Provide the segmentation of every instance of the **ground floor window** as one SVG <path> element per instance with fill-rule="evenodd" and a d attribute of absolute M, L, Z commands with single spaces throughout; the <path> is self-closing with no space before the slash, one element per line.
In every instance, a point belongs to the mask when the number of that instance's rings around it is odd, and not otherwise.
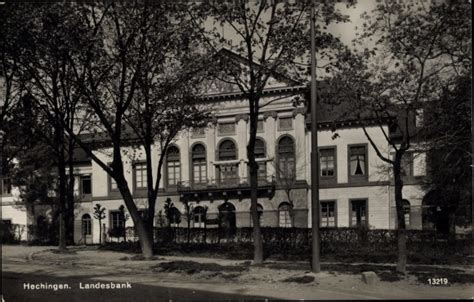
<path fill-rule="evenodd" d="M 193 211 L 193 226 L 196 228 L 203 228 L 205 227 L 206 217 L 206 209 L 200 206 L 197 206 Z"/>
<path fill-rule="evenodd" d="M 112 211 L 110 212 L 111 218 L 111 228 L 116 229 L 124 228 L 125 226 L 125 221 L 123 213 L 122 213 L 119 211 Z"/>
<path fill-rule="evenodd" d="M 285 202 L 281 204 L 280 205 L 278 209 L 279 217 L 279 227 L 292 227 L 291 216 L 291 212 L 290 214 L 291 209 L 291 205 L 289 203 Z"/>
<path fill-rule="evenodd" d="M 85 235 L 91 235 L 92 233 L 92 227 L 91 216 L 88 214 L 84 214 L 82 217 L 82 234 Z"/>
<path fill-rule="evenodd" d="M 320 223 L 321 227 L 335 227 L 336 225 L 336 212 L 335 210 L 336 206 L 336 202 L 334 201 L 322 201 L 320 205 L 321 219 Z"/>
<path fill-rule="evenodd" d="M 350 203 L 351 209 L 350 216 L 350 226 L 353 227 L 367 227 L 368 225 L 367 212 L 367 200 L 363 199 L 359 199 L 361 200 L 351 200 Z"/>

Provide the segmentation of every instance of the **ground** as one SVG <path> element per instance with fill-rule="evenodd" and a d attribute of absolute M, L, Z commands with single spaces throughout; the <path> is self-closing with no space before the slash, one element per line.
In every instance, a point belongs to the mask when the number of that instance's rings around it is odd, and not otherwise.
<path fill-rule="evenodd" d="M 241 261 L 199 257 L 169 256 L 157 256 L 155 260 L 144 261 L 136 254 L 100 250 L 93 247 L 70 247 L 70 254 L 58 254 L 53 247 L 39 247 L 15 245 L 3 245 L 2 250 L 2 272 L 3 292 L 5 301 L 27 301 L 36 300 L 61 301 L 72 296 L 79 301 L 100 300 L 105 293 L 114 300 L 127 301 L 132 300 L 138 296 L 144 300 L 180 300 L 291 299 L 295 300 L 338 299 L 472 299 L 474 292 L 473 288 L 474 270 L 473 266 L 425 266 L 409 267 L 409 271 L 420 271 L 420 274 L 409 274 L 403 277 L 390 272 L 392 265 L 322 263 L 323 273 L 311 274 L 306 262 L 270 261 L 261 266 L 254 266 L 248 261 Z M 79 284 L 94 283 L 99 282 L 130 282 L 132 289 L 84 290 L 79 288 Z M 69 290 L 27 290 L 23 288 L 25 283 L 69 284 Z M 364 284 L 360 272 L 364 270 L 375 270 L 379 278 L 374 285 Z M 433 286 L 428 284 L 427 278 L 448 278 L 448 286 Z"/>

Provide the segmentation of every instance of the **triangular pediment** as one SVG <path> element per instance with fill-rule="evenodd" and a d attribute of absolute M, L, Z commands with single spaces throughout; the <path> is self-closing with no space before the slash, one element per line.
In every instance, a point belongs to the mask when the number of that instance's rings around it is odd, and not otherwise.
<path fill-rule="evenodd" d="M 201 89 L 202 95 L 231 94 L 240 93 L 241 91 L 239 87 L 234 83 L 232 83 L 232 80 L 226 81 L 226 79 L 217 78 L 213 78 L 203 82 L 201 85 Z M 274 75 L 270 76 L 264 89 L 284 88 L 301 85 L 301 84 L 279 73 L 275 73 Z M 224 48 L 217 54 L 225 57 L 240 65 L 243 69 L 248 67 L 248 62 L 242 57 L 238 54 L 229 50 Z M 257 65 L 257 63 L 253 63 Z"/>

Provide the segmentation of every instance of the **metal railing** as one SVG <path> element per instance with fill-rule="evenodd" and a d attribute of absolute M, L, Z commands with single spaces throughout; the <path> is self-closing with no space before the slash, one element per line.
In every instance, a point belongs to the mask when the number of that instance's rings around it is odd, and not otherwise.
<path fill-rule="evenodd" d="M 202 181 L 182 181 L 178 182 L 178 191 L 200 190 L 219 189 L 245 188 L 250 186 L 250 177 L 232 177 L 234 178 L 213 179 L 209 179 Z M 264 186 L 275 185 L 276 179 L 274 175 L 258 176 L 258 186 Z"/>

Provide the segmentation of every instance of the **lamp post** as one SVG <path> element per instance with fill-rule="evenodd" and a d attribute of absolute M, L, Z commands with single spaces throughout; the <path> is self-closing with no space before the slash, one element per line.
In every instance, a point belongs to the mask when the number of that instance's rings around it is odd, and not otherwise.
<path fill-rule="evenodd" d="M 318 144 L 317 121 L 317 105 L 316 82 L 316 58 L 315 35 L 315 1 L 313 0 L 311 7 L 311 20 L 310 24 L 311 36 L 311 191 L 312 243 L 312 257 L 311 264 L 312 272 L 316 273 L 320 273 L 320 234 L 319 229 L 320 223 L 319 206 L 319 159 Z"/>

